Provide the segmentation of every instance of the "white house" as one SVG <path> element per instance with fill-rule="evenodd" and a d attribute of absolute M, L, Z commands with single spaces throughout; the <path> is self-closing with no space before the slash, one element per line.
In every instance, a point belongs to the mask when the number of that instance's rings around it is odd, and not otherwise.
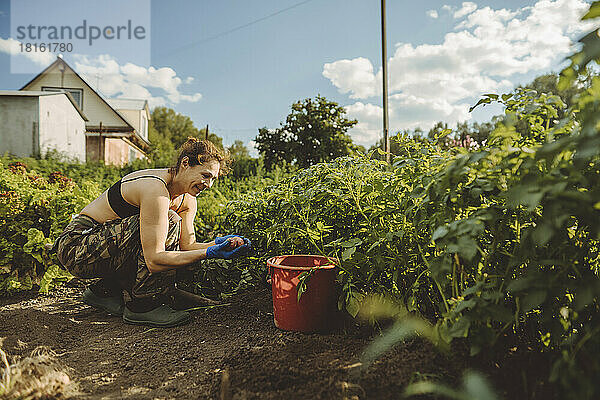
<path fill-rule="evenodd" d="M 145 100 L 135 100 L 105 99 L 89 85 L 61 58 L 57 58 L 53 63 L 20 89 L 23 91 L 61 92 L 65 91 L 69 93 L 79 108 L 87 116 L 86 129 L 86 160 L 91 161 L 103 160 L 106 164 L 122 165 L 135 159 L 144 158 L 149 148 L 148 133 L 149 109 Z"/>
<path fill-rule="evenodd" d="M 56 150 L 80 161 L 86 161 L 86 124 L 88 120 L 76 103 L 75 99 L 68 92 L 20 91 L 0 91 L 0 154 L 9 153 L 21 157 L 35 155 L 43 155 L 51 150 Z"/>

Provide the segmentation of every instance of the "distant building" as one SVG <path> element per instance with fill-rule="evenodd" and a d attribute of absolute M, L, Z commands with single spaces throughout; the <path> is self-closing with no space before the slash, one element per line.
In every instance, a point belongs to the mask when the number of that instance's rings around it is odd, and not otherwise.
<path fill-rule="evenodd" d="M 147 143 L 148 141 L 148 128 L 150 117 L 150 112 L 147 100 L 113 98 L 109 98 L 107 101 L 111 107 L 117 111 L 135 130 Z M 132 147 L 129 150 L 128 162 L 132 161 L 136 158 L 139 158 L 137 153 Z"/>
<path fill-rule="evenodd" d="M 8 153 L 21 157 L 36 155 L 43 155 L 50 150 L 56 150 L 82 162 L 86 161 L 86 140 L 85 136 L 87 119 L 70 94 L 65 92 L 21 91 L 0 91 L 0 154 Z"/>
<path fill-rule="evenodd" d="M 136 159 L 145 158 L 150 145 L 148 138 L 148 126 L 150 115 L 147 100 L 115 99 L 105 99 L 93 89 L 60 57 L 54 62 L 20 89 L 22 91 L 30 91 L 56 93 L 65 92 L 69 93 L 76 105 L 87 118 L 85 125 L 85 152 L 87 161 L 103 161 L 107 164 L 123 165 Z M 54 131 L 55 136 L 63 136 L 64 132 Z M 0 130 L 4 129 L 4 125 L 0 125 Z"/>

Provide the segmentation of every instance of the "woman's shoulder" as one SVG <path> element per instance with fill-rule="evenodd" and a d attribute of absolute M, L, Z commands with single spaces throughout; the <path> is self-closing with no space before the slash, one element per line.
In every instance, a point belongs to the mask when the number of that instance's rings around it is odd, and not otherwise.
<path fill-rule="evenodd" d="M 158 177 L 164 180 L 168 173 L 168 169 L 164 168 L 159 168 L 155 169 L 145 169 L 133 171 L 125 175 L 120 179 L 123 181 L 128 180 L 132 178 L 151 177 Z"/>
<path fill-rule="evenodd" d="M 151 194 L 152 193 L 163 193 L 166 189 L 168 192 L 167 182 L 168 178 L 166 169 L 145 169 L 132 172 L 121 178 L 122 187 L 127 187 L 135 192 Z"/>

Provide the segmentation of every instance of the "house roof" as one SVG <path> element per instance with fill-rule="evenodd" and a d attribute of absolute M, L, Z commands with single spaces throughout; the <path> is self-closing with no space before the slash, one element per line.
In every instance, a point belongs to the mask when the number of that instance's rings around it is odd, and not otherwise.
<path fill-rule="evenodd" d="M 24 91 L 4 90 L 0 90 L 0 96 L 8 96 L 31 97 L 49 96 L 58 95 L 66 95 L 67 98 L 85 122 L 89 120 L 83 113 L 76 103 L 71 94 L 65 91 L 50 92 L 44 91 Z"/>
<path fill-rule="evenodd" d="M 139 99 L 112 98 L 108 98 L 107 101 L 114 109 L 119 110 L 117 109 L 132 110 L 142 110 L 146 108 L 147 104 L 147 100 Z"/>
<path fill-rule="evenodd" d="M 106 99 L 95 90 L 65 61 L 61 57 L 57 57 L 57 59 L 36 76 L 23 86 L 20 90 L 24 90 L 34 82 L 41 77 L 49 70 L 55 65 L 62 63 L 65 67 L 69 69 L 76 77 L 94 93 L 99 97 L 101 101 L 105 103 L 131 131 L 133 136 L 136 136 L 137 141 L 141 142 L 141 146 L 144 147 L 149 148 L 150 144 L 148 140 L 144 138 L 126 121 L 125 117 L 112 107 Z"/>

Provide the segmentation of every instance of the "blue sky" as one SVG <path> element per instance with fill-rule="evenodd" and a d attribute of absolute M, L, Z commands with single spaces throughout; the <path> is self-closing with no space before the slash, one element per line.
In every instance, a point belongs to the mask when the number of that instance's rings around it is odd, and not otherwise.
<path fill-rule="evenodd" d="M 140 4 L 150 6 L 150 65 L 145 64 L 129 43 L 129 50 L 104 48 L 89 54 L 64 54 L 64 58 L 106 97 L 148 97 L 153 105 L 165 105 L 191 117 L 198 127 L 208 125 L 229 144 L 237 139 L 250 143 L 260 127 L 275 128 L 283 121 L 294 101 L 320 94 L 347 107 L 350 116 L 360 121 L 351 134 L 355 141 L 369 147 L 381 134 L 381 83 L 380 6 L 379 0 L 257 0 L 253 1 L 211 0 L 169 2 L 136 0 L 138 10 Z M 577 22 L 586 5 L 585 0 L 479 1 L 469 2 L 445 0 L 420 2 L 387 0 L 388 55 L 390 74 L 390 118 L 392 131 L 419 126 L 427 129 L 436 121 L 486 120 L 499 109 L 487 108 L 468 115 L 467 109 L 482 93 L 506 91 L 544 72 L 558 69 L 570 49 L 570 43 L 590 27 Z M 10 73 L 10 53 L 15 51 L 10 32 L 10 1 L 0 0 L 0 89 L 18 89 L 36 74 Z M 69 0 L 50 2 L 66 14 L 73 25 L 79 23 L 85 12 L 80 10 L 70 13 Z M 134 7 L 120 8 L 116 5 L 108 13 L 135 14 Z M 44 62 L 39 60 L 35 67 L 42 71 Z M 21 3 L 29 1 L 35 9 L 35 0 L 17 0 Z"/>

